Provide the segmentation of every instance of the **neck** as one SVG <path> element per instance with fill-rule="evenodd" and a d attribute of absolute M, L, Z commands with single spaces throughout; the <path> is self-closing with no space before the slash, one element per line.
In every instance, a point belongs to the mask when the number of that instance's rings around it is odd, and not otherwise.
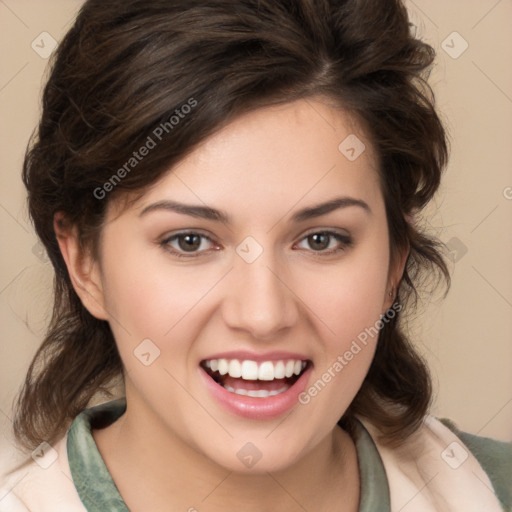
<path fill-rule="evenodd" d="M 278 471 L 254 473 L 241 473 L 230 471 L 217 464 L 178 438 L 149 413 L 142 413 L 139 409 L 128 407 L 126 413 L 112 425 L 93 434 L 101 454 L 128 508 L 134 512 L 146 511 L 149 503 L 153 512 L 173 510 L 199 511 L 206 508 L 212 512 L 226 512 L 240 510 L 240 503 L 247 512 L 267 510 L 281 510 L 287 512 L 308 510 L 325 511 L 333 509 L 354 512 L 358 510 L 359 496 L 359 475 L 355 447 L 349 435 L 337 426 L 308 453 L 289 467 Z"/>

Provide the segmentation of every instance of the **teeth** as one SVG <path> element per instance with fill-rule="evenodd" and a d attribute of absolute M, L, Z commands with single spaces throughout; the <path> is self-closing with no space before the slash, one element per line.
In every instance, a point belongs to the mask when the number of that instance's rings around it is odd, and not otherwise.
<path fill-rule="evenodd" d="M 258 372 L 258 380 L 262 380 L 269 381 L 274 380 L 274 366 L 272 362 L 268 361 L 262 363 L 259 367 Z"/>
<path fill-rule="evenodd" d="M 280 379 L 285 378 L 285 365 L 283 361 L 279 361 L 275 364 L 274 369 L 274 378 L 276 379 Z"/>
<path fill-rule="evenodd" d="M 284 392 L 288 389 L 289 389 L 289 386 L 286 386 L 278 390 L 271 391 L 269 392 L 269 396 L 273 396 Z"/>
<path fill-rule="evenodd" d="M 239 361 L 237 360 L 231 360 L 229 364 L 229 375 L 234 378 L 240 378 L 242 375 L 241 365 Z"/>
<path fill-rule="evenodd" d="M 218 360 L 218 370 L 221 375 L 224 375 L 228 373 L 229 369 L 229 365 L 227 360 L 225 359 L 222 359 Z"/>
<path fill-rule="evenodd" d="M 245 380 L 258 380 L 258 364 L 254 361 L 246 360 L 241 363 L 241 377 Z"/>
<path fill-rule="evenodd" d="M 231 360 L 225 359 L 214 359 L 205 361 L 205 366 L 214 372 L 217 371 L 222 375 L 228 374 L 234 378 L 241 378 L 245 380 L 253 380 L 271 381 L 275 379 L 280 379 L 292 377 L 294 375 L 299 375 L 306 366 L 306 362 L 301 360 L 273 361 L 265 361 L 258 364 L 256 361 L 248 360 L 240 361 L 236 359 Z"/>
<path fill-rule="evenodd" d="M 261 398 L 266 398 L 270 396 L 274 396 L 284 392 L 290 387 L 286 386 L 278 390 L 269 391 L 265 390 L 248 390 L 240 388 L 236 390 L 230 386 L 225 385 L 224 388 L 229 391 L 233 393 L 241 395 L 246 396 Z"/>

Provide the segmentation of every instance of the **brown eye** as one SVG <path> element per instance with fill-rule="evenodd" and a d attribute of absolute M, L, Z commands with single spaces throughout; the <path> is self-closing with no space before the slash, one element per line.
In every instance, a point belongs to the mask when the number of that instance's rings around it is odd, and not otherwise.
<path fill-rule="evenodd" d="M 196 232 L 181 232 L 173 235 L 161 241 L 160 244 L 163 248 L 175 256 L 180 257 L 192 257 L 201 255 L 219 247 L 206 235 Z"/>
<path fill-rule="evenodd" d="M 310 247 L 314 250 L 322 251 L 328 248 L 330 243 L 331 235 L 324 233 L 316 233 L 308 236 L 307 239 Z"/>
<path fill-rule="evenodd" d="M 298 247 L 301 249 L 307 249 L 313 252 L 328 255 L 342 251 L 352 245 L 352 240 L 350 236 L 331 231 L 321 231 L 312 233 L 306 236 L 299 242 Z"/>
<path fill-rule="evenodd" d="M 197 250 L 201 244 L 201 236 L 196 234 L 185 234 L 183 235 L 178 235 L 177 239 L 179 248 L 184 251 L 189 252 L 193 252 Z"/>

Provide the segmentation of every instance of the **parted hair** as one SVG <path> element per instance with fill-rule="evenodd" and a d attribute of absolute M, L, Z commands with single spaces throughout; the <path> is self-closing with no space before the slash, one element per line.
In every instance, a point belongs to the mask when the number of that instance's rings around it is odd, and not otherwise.
<path fill-rule="evenodd" d="M 322 97 L 349 113 L 361 124 L 378 157 L 378 170 L 386 209 L 392 262 L 402 249 L 410 249 L 403 278 L 397 285 L 397 298 L 403 306 L 380 330 L 376 352 L 365 381 L 339 424 L 349 429 L 358 415 L 376 424 L 389 444 L 398 443 L 417 429 L 429 407 L 432 393 L 429 371 L 406 334 L 403 314 L 413 307 L 429 276 L 436 275 L 435 283 L 450 281 L 440 242 L 413 222 L 438 189 L 447 158 L 447 138 L 427 79 L 435 57 L 433 48 L 413 35 L 405 6 L 396 0 L 87 0 L 52 57 L 42 100 L 42 114 L 26 153 L 23 172 L 31 218 L 55 271 L 53 312 L 45 337 L 33 360 L 16 403 L 14 430 L 20 444 L 31 449 L 43 441 L 52 442 L 64 434 L 73 418 L 122 375 L 123 368 L 109 324 L 90 315 L 75 292 L 57 242 L 53 223 L 56 212 L 63 212 L 65 221 L 77 228 L 83 247 L 95 251 L 109 201 L 146 190 L 201 142 L 241 114 L 261 107 L 305 98 Z M 125 164 L 160 126 L 162 141 L 129 168 Z"/>

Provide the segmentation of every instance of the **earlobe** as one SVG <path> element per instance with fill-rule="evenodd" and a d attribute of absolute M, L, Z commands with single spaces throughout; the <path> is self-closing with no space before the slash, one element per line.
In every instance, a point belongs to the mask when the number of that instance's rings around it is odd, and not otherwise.
<path fill-rule="evenodd" d="M 402 278 L 405 268 L 410 251 L 409 246 L 405 249 L 401 250 L 389 274 L 388 283 L 386 290 L 385 305 L 387 309 L 393 305 L 396 300 L 398 289 L 399 284 Z"/>
<path fill-rule="evenodd" d="M 108 316 L 104 304 L 104 296 L 100 272 L 98 263 L 92 256 L 89 251 L 84 250 L 80 241 L 76 226 L 68 224 L 62 212 L 57 212 L 54 216 L 54 229 L 61 253 L 66 264 L 73 287 L 85 308 L 95 317 L 102 320 L 108 320 Z"/>

